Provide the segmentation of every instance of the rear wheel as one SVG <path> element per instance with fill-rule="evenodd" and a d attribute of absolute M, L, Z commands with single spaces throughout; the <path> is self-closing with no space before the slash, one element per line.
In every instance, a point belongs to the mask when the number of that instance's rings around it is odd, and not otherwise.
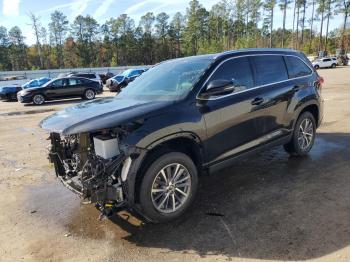
<path fill-rule="evenodd" d="M 314 67 L 316 70 L 320 68 L 319 65 L 315 65 Z"/>
<path fill-rule="evenodd" d="M 35 105 L 41 105 L 45 103 L 45 99 L 43 95 L 39 94 L 35 94 L 37 95 L 34 95 L 32 100 Z"/>
<path fill-rule="evenodd" d="M 296 123 L 291 140 L 288 144 L 284 145 L 285 150 L 290 154 L 296 156 L 306 156 L 313 146 L 315 138 L 316 130 L 316 124 L 314 116 L 309 112 L 305 112 L 301 114 Z"/>
<path fill-rule="evenodd" d="M 174 152 L 165 154 L 153 162 L 146 172 L 140 187 L 140 196 L 141 212 L 143 216 L 151 222 L 158 223 L 167 222 L 178 218 L 189 208 L 193 201 L 197 190 L 198 182 L 198 174 L 197 169 L 191 158 L 184 154 L 179 152 Z"/>
<path fill-rule="evenodd" d="M 335 62 L 334 64 L 332 64 L 331 68 L 335 68 L 336 66 Z"/>
<path fill-rule="evenodd" d="M 91 89 L 86 89 L 88 90 L 85 90 L 83 97 L 83 98 L 87 100 L 91 100 L 95 98 L 95 91 Z"/>

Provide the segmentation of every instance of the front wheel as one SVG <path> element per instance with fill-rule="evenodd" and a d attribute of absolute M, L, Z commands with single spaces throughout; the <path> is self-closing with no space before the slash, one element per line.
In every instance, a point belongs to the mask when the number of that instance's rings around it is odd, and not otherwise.
<path fill-rule="evenodd" d="M 37 95 L 34 95 L 32 100 L 35 105 L 40 105 L 44 104 L 45 100 L 44 96 L 40 94 L 35 94 Z"/>
<path fill-rule="evenodd" d="M 315 65 L 314 68 L 317 70 L 320 68 L 319 65 Z"/>
<path fill-rule="evenodd" d="M 191 158 L 185 154 L 178 152 L 173 152 L 165 154 L 153 162 L 144 175 L 140 188 L 140 202 L 142 215 L 148 220 L 155 223 L 161 223 L 170 221 L 178 218 L 189 208 L 193 201 L 198 187 L 198 172 L 196 167 Z"/>
<path fill-rule="evenodd" d="M 336 64 L 332 64 L 331 68 L 335 68 L 336 66 Z"/>
<path fill-rule="evenodd" d="M 316 122 L 314 116 L 309 112 L 303 112 L 298 119 L 295 125 L 291 141 L 288 144 L 284 145 L 285 150 L 290 154 L 296 156 L 306 156 L 313 146 L 315 138 L 316 130 Z"/>
<path fill-rule="evenodd" d="M 95 91 L 91 89 L 87 89 L 84 93 L 83 98 L 86 100 L 91 100 L 95 98 Z"/>

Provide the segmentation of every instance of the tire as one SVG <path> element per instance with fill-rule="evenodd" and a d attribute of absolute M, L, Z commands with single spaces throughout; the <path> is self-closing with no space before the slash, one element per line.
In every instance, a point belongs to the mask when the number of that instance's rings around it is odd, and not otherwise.
<path fill-rule="evenodd" d="M 332 64 L 331 68 L 336 68 L 336 64 Z"/>
<path fill-rule="evenodd" d="M 315 138 L 316 132 L 316 122 L 314 116 L 309 112 L 303 112 L 299 117 L 296 123 L 293 131 L 292 138 L 290 142 L 284 145 L 284 148 L 290 155 L 302 157 L 307 155 L 313 146 Z M 302 129 L 306 130 L 304 134 L 305 135 L 301 134 Z M 307 124 L 309 127 L 305 128 Z M 308 133 L 309 135 L 305 134 Z"/>
<path fill-rule="evenodd" d="M 179 218 L 192 204 L 196 194 L 198 185 L 198 172 L 196 167 L 191 158 L 185 154 L 178 152 L 173 152 L 164 154 L 153 162 L 147 170 L 144 176 L 139 189 L 141 211 L 140 211 L 141 215 L 149 221 L 155 223 L 164 223 Z M 171 183 L 167 186 L 164 179 L 178 181 L 178 183 Z"/>
<path fill-rule="evenodd" d="M 32 101 L 35 105 L 41 105 L 45 103 L 45 97 L 41 94 L 37 94 L 33 96 Z"/>
<path fill-rule="evenodd" d="M 88 89 L 86 90 L 85 91 L 83 97 L 83 99 L 87 100 L 91 100 L 95 98 L 96 92 L 92 89 Z"/>
<path fill-rule="evenodd" d="M 314 67 L 316 70 L 320 68 L 319 65 L 315 65 Z"/>

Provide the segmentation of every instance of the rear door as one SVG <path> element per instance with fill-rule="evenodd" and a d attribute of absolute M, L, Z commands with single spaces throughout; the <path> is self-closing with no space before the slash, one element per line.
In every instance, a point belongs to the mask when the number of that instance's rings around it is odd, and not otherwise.
<path fill-rule="evenodd" d="M 260 112 L 259 116 L 255 119 L 254 126 L 258 132 L 257 136 L 261 138 L 266 137 L 273 139 L 285 134 L 288 133 L 288 122 L 286 118 L 288 107 L 292 99 L 295 92 L 294 84 L 289 81 L 288 74 L 283 55 L 274 55 L 261 55 L 253 56 L 250 58 L 252 62 L 254 71 L 256 91 L 256 99 L 262 101 L 251 110 L 257 110 Z"/>
<path fill-rule="evenodd" d="M 81 96 L 83 93 L 83 88 L 84 90 L 83 84 L 81 79 L 77 78 L 69 78 L 68 81 L 67 91 L 67 95 L 72 96 Z"/>
<path fill-rule="evenodd" d="M 326 58 L 322 60 L 323 62 L 323 67 L 331 67 L 332 63 L 333 63 L 332 60 L 333 59 L 327 58 Z"/>

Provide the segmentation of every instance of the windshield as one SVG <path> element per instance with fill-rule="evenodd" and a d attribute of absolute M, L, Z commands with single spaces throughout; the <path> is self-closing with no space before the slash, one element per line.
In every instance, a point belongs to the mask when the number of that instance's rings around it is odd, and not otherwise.
<path fill-rule="evenodd" d="M 118 94 L 117 98 L 131 98 L 133 99 L 138 98 L 144 100 L 176 100 L 187 95 L 213 60 L 209 58 L 200 58 L 188 58 L 172 60 L 164 62 L 150 69 L 137 78 L 132 82 Z"/>
<path fill-rule="evenodd" d="M 54 78 L 56 79 L 53 79 L 49 81 L 42 85 L 42 87 L 47 87 L 48 86 L 57 79 L 59 78 Z"/>
<path fill-rule="evenodd" d="M 131 69 L 127 69 L 129 70 L 125 70 L 121 75 L 127 77 L 128 77 L 133 70 Z"/>

